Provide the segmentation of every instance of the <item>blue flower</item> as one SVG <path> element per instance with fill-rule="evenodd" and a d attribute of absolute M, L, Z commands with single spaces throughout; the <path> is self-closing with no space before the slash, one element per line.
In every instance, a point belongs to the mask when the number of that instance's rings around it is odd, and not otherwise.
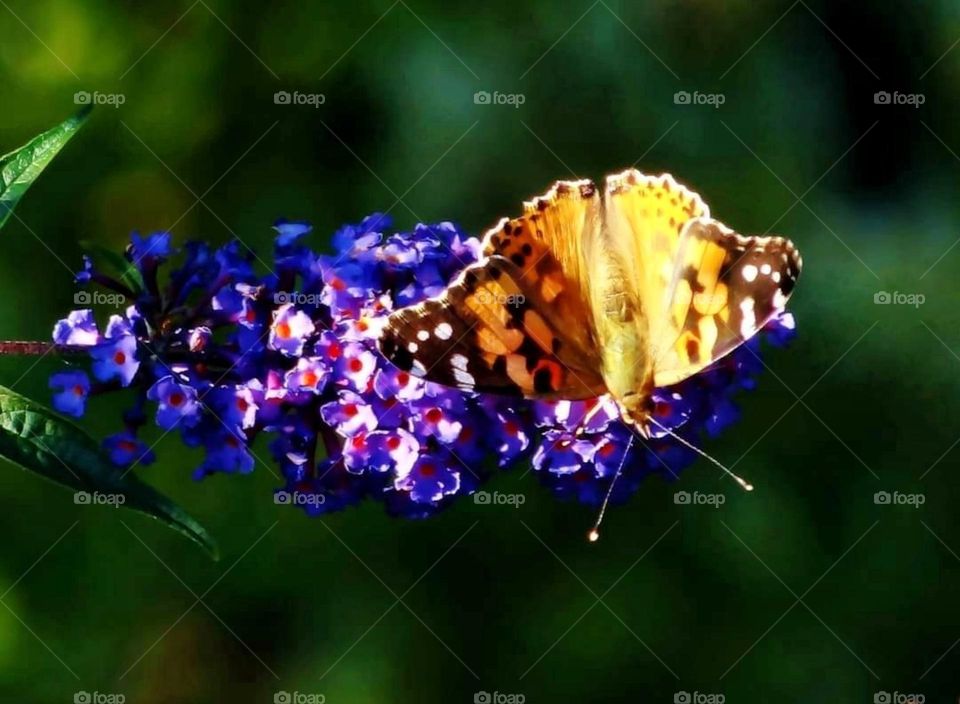
<path fill-rule="evenodd" d="M 123 332 L 112 337 L 108 337 L 106 341 L 92 347 L 90 353 L 93 360 L 92 369 L 95 377 L 101 381 L 109 381 L 115 379 L 119 379 L 122 386 L 130 385 L 139 367 L 140 362 L 137 357 L 137 339 L 131 332 Z"/>
<path fill-rule="evenodd" d="M 146 263 L 155 260 L 168 258 L 172 254 L 171 241 L 171 234 L 167 232 L 155 232 L 143 238 L 135 231 L 131 236 L 130 254 L 135 264 Z"/>
<path fill-rule="evenodd" d="M 118 466 L 125 468 L 135 464 L 142 465 L 148 465 L 154 462 L 155 454 L 128 429 L 119 433 L 109 436 L 103 441 L 103 445 L 113 463 Z"/>
<path fill-rule="evenodd" d="M 278 234 L 275 241 L 277 248 L 285 248 L 294 245 L 301 238 L 312 231 L 312 226 L 308 223 L 300 221 L 289 221 L 285 219 L 278 219 L 274 225 L 274 229 Z"/>
<path fill-rule="evenodd" d="M 49 384 L 50 388 L 56 391 L 53 397 L 53 407 L 61 413 L 76 417 L 82 417 L 85 411 L 86 403 L 90 390 L 90 379 L 84 371 L 64 371 L 55 373 L 50 377 Z"/>
<path fill-rule="evenodd" d="M 170 430 L 182 422 L 187 426 L 193 425 L 199 420 L 200 404 L 198 400 L 197 391 L 191 386 L 177 382 L 172 376 L 165 376 L 152 385 L 147 393 L 147 398 L 158 403 L 156 423 L 162 430 Z"/>

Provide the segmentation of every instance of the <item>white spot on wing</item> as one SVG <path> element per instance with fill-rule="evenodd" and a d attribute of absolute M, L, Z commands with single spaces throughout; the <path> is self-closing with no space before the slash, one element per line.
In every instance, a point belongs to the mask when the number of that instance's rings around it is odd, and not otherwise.
<path fill-rule="evenodd" d="M 740 302 L 740 308 L 742 317 L 740 333 L 741 337 L 745 339 L 749 337 L 754 333 L 756 326 L 756 318 L 754 310 L 754 299 L 751 297 L 747 297 Z"/>
<path fill-rule="evenodd" d="M 756 279 L 758 272 L 757 267 L 752 264 L 748 264 L 743 267 L 742 272 L 743 279 L 748 282 L 752 282 Z"/>
<path fill-rule="evenodd" d="M 439 339 L 444 340 L 449 340 L 452 336 L 453 330 L 451 325 L 446 322 L 442 322 L 435 328 L 434 333 Z"/>
<path fill-rule="evenodd" d="M 416 353 L 418 350 L 418 346 L 416 342 L 409 342 L 407 346 L 408 351 L 411 353 Z"/>
<path fill-rule="evenodd" d="M 769 263 L 765 263 L 761 266 L 760 270 L 763 275 L 768 276 L 771 274 L 771 267 Z"/>
<path fill-rule="evenodd" d="M 420 330 L 417 334 L 417 338 L 422 341 L 428 340 L 431 334 L 426 330 Z"/>
<path fill-rule="evenodd" d="M 777 289 L 774 294 L 773 299 L 773 305 L 776 310 L 781 310 L 785 308 L 786 304 L 786 298 L 781 290 Z"/>
<path fill-rule="evenodd" d="M 463 388 L 472 389 L 475 385 L 475 378 L 470 374 L 459 369 L 453 369 L 454 380 Z"/>

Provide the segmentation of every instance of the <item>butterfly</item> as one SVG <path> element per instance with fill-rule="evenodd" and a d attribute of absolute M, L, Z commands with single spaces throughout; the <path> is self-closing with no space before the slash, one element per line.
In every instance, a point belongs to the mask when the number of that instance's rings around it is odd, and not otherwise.
<path fill-rule="evenodd" d="M 468 391 L 538 399 L 582 400 L 609 394 L 617 404 L 622 420 L 646 438 L 652 429 L 653 389 L 682 381 L 709 366 L 755 335 L 770 318 L 783 311 L 801 271 L 802 261 L 796 246 L 783 237 L 741 236 L 712 217 L 703 199 L 667 174 L 653 176 L 631 169 L 607 177 L 602 195 L 590 180 L 558 181 L 544 195 L 525 203 L 522 216 L 500 220 L 483 238 L 481 259 L 461 272 L 440 295 L 391 313 L 377 340 L 381 353 L 399 368 L 430 381 Z"/>

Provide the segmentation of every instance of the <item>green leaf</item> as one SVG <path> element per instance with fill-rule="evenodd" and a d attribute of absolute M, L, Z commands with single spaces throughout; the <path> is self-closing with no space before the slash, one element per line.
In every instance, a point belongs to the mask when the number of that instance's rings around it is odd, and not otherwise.
<path fill-rule="evenodd" d="M 50 130 L 39 135 L 22 147 L 0 158 L 0 229 L 6 223 L 20 199 L 49 163 L 85 122 L 93 106 L 86 106 L 76 114 Z"/>
<path fill-rule="evenodd" d="M 97 260 L 105 262 L 113 269 L 113 273 L 119 276 L 120 280 L 125 284 L 135 293 L 143 291 L 145 285 L 142 275 L 136 266 L 122 255 L 111 249 L 87 240 L 81 240 L 80 245 Z"/>
<path fill-rule="evenodd" d="M 55 482 L 91 496 L 109 495 L 114 503 L 120 503 L 118 496 L 122 496 L 122 507 L 139 511 L 158 519 L 207 550 L 214 559 L 219 559 L 217 544 L 207 531 L 178 505 L 130 472 L 124 472 L 113 466 L 93 438 L 77 426 L 59 416 L 49 409 L 0 385 L 0 457 Z"/>

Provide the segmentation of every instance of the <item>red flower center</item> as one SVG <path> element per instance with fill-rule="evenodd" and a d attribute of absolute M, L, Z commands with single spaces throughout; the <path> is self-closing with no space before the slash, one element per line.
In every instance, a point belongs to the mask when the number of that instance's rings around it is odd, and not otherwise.
<path fill-rule="evenodd" d="M 438 424 L 443 417 L 442 411 L 438 408 L 430 408 L 425 415 L 425 419 L 432 424 Z"/>
<path fill-rule="evenodd" d="M 349 370 L 355 373 L 359 373 L 363 368 L 363 364 L 361 360 L 356 358 L 350 360 L 349 365 Z"/>
<path fill-rule="evenodd" d="M 170 406 L 178 407 L 183 404 L 185 399 L 184 395 L 180 392 L 174 392 L 170 394 L 168 401 Z"/>
<path fill-rule="evenodd" d="M 422 464 L 419 469 L 420 476 L 428 477 L 432 476 L 436 474 L 437 470 L 434 464 L 428 462 Z"/>
<path fill-rule="evenodd" d="M 345 405 L 343 409 L 345 415 L 351 418 L 355 416 L 358 412 L 357 406 L 352 403 Z"/>
<path fill-rule="evenodd" d="M 400 438 L 396 436 L 392 436 L 387 439 L 386 444 L 389 450 L 396 450 L 400 446 L 401 442 Z"/>
<path fill-rule="evenodd" d="M 401 386 L 405 386 L 409 383 L 410 377 L 408 373 L 404 372 L 400 372 L 397 377 L 397 381 Z"/>
<path fill-rule="evenodd" d="M 121 365 L 125 363 L 126 357 L 125 353 L 121 351 L 117 351 L 114 355 L 113 359 L 116 364 Z"/>

